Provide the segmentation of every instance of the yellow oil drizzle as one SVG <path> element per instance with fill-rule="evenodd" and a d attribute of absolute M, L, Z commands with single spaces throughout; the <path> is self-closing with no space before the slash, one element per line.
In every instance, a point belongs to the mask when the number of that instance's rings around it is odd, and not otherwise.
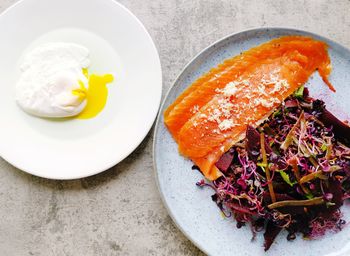
<path fill-rule="evenodd" d="M 80 86 L 82 85 L 83 88 L 77 89 L 72 92 L 74 94 L 80 97 L 86 97 L 87 103 L 86 107 L 84 109 L 76 118 L 81 119 L 87 119 L 92 118 L 99 114 L 103 109 L 106 104 L 108 95 L 108 91 L 107 84 L 112 82 L 114 80 L 113 75 L 109 74 L 103 75 L 97 75 L 93 74 L 89 76 L 87 70 L 83 69 L 84 75 L 88 77 L 88 83 L 89 85 L 87 90 L 84 86 L 83 83 L 79 82 Z"/>

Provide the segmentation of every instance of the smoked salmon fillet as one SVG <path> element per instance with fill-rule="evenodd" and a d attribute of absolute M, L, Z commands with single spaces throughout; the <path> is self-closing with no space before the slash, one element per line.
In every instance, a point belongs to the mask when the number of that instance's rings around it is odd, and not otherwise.
<path fill-rule="evenodd" d="M 223 153 L 244 137 L 247 125 L 256 127 L 266 119 L 286 98 L 307 81 L 310 76 L 317 69 L 325 83 L 334 91 L 333 87 L 328 80 L 331 68 L 326 44 L 308 37 L 294 36 L 289 36 L 276 39 L 249 50 L 224 62 L 204 75 L 196 81 L 170 105 L 164 114 L 165 123 L 179 146 L 180 153 L 194 161 L 208 179 L 214 180 L 222 174 L 214 165 Z"/>
<path fill-rule="evenodd" d="M 172 134 L 175 140 L 177 140 L 177 133 L 188 119 L 192 116 L 195 111 L 205 105 L 216 94 L 215 90 L 223 88 L 226 84 L 241 75 L 245 70 L 257 65 L 264 60 L 277 57 L 283 55 L 286 51 L 297 50 L 301 53 L 307 56 L 315 55 L 313 60 L 320 63 L 319 69 L 320 73 L 324 79 L 327 77 L 329 70 L 326 65 L 329 65 L 329 59 L 326 51 L 327 47 L 323 42 L 313 40 L 312 38 L 299 36 L 287 36 L 272 40 L 225 61 L 209 71 L 209 72 L 198 79 L 188 88 L 165 110 L 164 115 L 165 123 Z M 325 58 L 323 62 L 318 60 Z M 326 78 L 325 82 L 330 85 Z"/>

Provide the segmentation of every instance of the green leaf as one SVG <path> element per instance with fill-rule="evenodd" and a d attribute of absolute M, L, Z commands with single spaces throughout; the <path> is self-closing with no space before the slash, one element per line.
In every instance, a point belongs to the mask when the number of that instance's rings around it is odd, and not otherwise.
<path fill-rule="evenodd" d="M 274 118 L 282 113 L 280 112 L 282 111 L 278 110 L 274 112 L 272 116 Z"/>
<path fill-rule="evenodd" d="M 259 163 L 258 161 L 257 166 L 262 167 L 267 167 L 267 164 L 260 162 Z"/>
<path fill-rule="evenodd" d="M 315 197 L 311 194 L 306 194 L 307 199 L 311 199 Z"/>
<path fill-rule="evenodd" d="M 299 87 L 294 93 L 294 96 L 298 98 L 303 98 L 304 86 Z"/>
<path fill-rule="evenodd" d="M 337 204 L 330 202 L 326 202 L 326 207 L 328 208 Z"/>
<path fill-rule="evenodd" d="M 323 152 L 327 150 L 327 146 L 324 142 L 321 147 L 321 149 Z"/>
<path fill-rule="evenodd" d="M 293 186 L 298 182 L 294 181 L 296 182 L 291 182 L 289 175 L 285 172 L 283 171 L 279 171 L 280 174 L 282 178 L 288 185 Z"/>

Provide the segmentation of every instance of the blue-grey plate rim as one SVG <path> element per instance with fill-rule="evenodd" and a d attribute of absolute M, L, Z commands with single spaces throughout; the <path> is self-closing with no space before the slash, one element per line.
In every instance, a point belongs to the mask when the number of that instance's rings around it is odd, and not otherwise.
<path fill-rule="evenodd" d="M 204 246 L 194 237 L 188 234 L 188 233 L 179 223 L 178 219 L 176 215 L 172 210 L 171 205 L 169 205 L 165 196 L 161 188 L 160 183 L 158 172 L 156 157 L 156 145 L 158 136 L 161 117 L 165 109 L 166 100 L 175 88 L 177 83 L 180 79 L 197 59 L 202 57 L 207 52 L 214 47 L 223 41 L 228 40 L 233 37 L 235 37 L 246 34 L 246 33 L 267 31 L 283 31 L 287 34 L 303 35 L 310 36 L 335 46 L 346 51 L 350 52 L 350 50 L 341 44 L 334 41 L 326 37 L 312 32 L 291 27 L 258 27 L 249 29 L 230 34 L 214 42 L 202 50 L 191 59 L 184 67 L 174 81 L 166 93 L 162 101 L 157 118 L 155 123 L 155 127 L 153 137 L 152 153 L 153 163 L 153 169 L 155 177 L 158 190 L 160 194 L 161 199 L 169 215 L 179 230 L 198 248 L 203 252 L 208 255 L 210 255 L 209 250 Z M 325 256 L 343 256 L 347 255 L 350 251 L 349 245 L 346 246 L 347 250 L 340 253 L 331 253 Z"/>

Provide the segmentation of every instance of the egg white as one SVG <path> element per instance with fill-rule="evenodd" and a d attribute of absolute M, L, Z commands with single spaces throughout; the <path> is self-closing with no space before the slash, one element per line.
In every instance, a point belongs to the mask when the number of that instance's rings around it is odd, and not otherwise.
<path fill-rule="evenodd" d="M 55 118 L 68 117 L 76 115 L 82 111 L 86 105 L 86 100 L 72 93 L 73 90 L 80 88 L 80 82 L 87 88 L 88 86 L 88 80 L 82 70 L 90 65 L 89 52 L 87 48 L 77 44 L 60 42 L 58 43 L 51 43 L 39 46 L 26 54 L 20 66 L 21 74 L 16 86 L 16 100 L 19 106 L 26 112 L 35 116 Z"/>

